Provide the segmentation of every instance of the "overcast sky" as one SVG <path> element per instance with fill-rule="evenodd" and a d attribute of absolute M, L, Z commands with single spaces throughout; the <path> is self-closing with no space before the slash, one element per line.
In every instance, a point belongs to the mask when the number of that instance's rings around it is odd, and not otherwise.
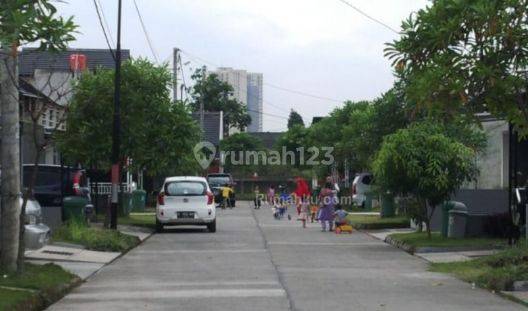
<path fill-rule="evenodd" d="M 263 73 L 265 83 L 338 100 L 354 100 L 373 99 L 389 89 L 394 81 L 389 62 L 383 56 L 384 44 L 396 38 L 397 34 L 368 19 L 338 0 L 136 0 L 155 49 L 161 61 L 170 61 L 173 47 L 178 47 L 188 53 L 183 55 L 183 62 L 190 61 L 187 72 L 207 61 L 209 69 L 215 69 L 211 64 Z M 264 86 L 264 113 L 287 117 L 288 111 L 295 108 L 309 124 L 313 116 L 324 116 L 342 103 L 301 96 Z M 107 48 L 92 0 L 68 0 L 67 4 L 59 4 L 60 13 L 65 16 L 74 15 L 75 21 L 81 28 L 76 40 L 71 46 L 81 48 Z M 424 7 L 429 0 L 347 0 L 352 4 L 393 28 L 399 29 L 402 20 L 412 12 Z M 132 0 L 123 0 L 122 48 L 130 49 L 133 56 L 142 56 L 154 60 L 142 30 Z M 117 0 L 100 0 L 114 40 L 116 33 Z M 277 131 L 286 129 L 286 120 L 275 116 L 264 115 L 264 131 Z M 191 78 L 186 75 L 187 84 Z"/>

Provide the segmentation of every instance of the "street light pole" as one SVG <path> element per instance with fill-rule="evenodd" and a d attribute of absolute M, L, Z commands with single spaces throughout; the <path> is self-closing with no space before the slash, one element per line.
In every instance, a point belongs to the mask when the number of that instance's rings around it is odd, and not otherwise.
<path fill-rule="evenodd" d="M 117 36 L 117 44 L 115 57 L 114 104 L 112 143 L 112 167 L 111 174 L 112 188 L 110 216 L 110 229 L 117 229 L 117 213 L 119 201 L 120 179 L 120 101 L 121 69 L 121 22 L 122 0 L 118 0 L 118 13 Z"/>

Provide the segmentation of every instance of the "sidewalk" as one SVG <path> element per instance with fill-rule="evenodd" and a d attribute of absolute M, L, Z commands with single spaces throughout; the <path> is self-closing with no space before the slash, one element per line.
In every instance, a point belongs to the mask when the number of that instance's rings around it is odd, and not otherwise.
<path fill-rule="evenodd" d="M 83 246 L 65 243 L 57 243 L 49 245 L 37 250 L 30 250 L 25 252 L 25 257 L 28 262 L 35 264 L 42 264 L 53 263 L 78 276 L 84 281 L 85 280 L 100 270 L 101 268 L 110 263 L 122 255 L 120 252 L 105 252 L 86 250 Z M 147 228 L 130 226 L 118 226 L 118 230 L 125 234 L 137 236 L 142 242 L 151 236 L 154 232 Z M 101 224 L 91 224 L 98 227 Z"/>
<path fill-rule="evenodd" d="M 429 263 L 439 263 L 460 262 L 467 261 L 481 257 L 492 255 L 500 251 L 496 249 L 492 250 L 468 250 L 446 251 L 434 251 L 434 248 L 422 248 L 411 254 L 424 260 Z M 386 238 L 393 233 L 410 233 L 415 231 L 412 229 L 385 229 L 383 230 L 363 230 L 363 232 L 392 246 L 400 249 L 409 253 L 408 251 L 387 241 Z M 528 305 L 528 291 L 502 291 L 500 294 L 508 298 L 523 304 Z"/>

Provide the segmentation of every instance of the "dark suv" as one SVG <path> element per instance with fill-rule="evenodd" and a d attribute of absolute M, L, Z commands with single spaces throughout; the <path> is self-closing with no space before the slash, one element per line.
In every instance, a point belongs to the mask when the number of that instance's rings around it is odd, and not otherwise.
<path fill-rule="evenodd" d="M 61 173 L 61 166 L 55 165 L 39 164 L 37 174 L 36 181 L 33 190 L 34 197 L 39 202 L 41 206 L 60 206 L 62 202 L 62 196 L 85 196 L 88 189 L 88 185 L 85 170 L 68 167 L 63 167 Z M 24 187 L 28 186 L 34 170 L 34 164 L 25 164 L 23 167 L 23 179 Z"/>
<path fill-rule="evenodd" d="M 228 173 L 216 173 L 207 175 L 207 180 L 212 191 L 213 191 L 214 195 L 215 202 L 218 203 L 223 202 L 222 194 L 221 190 L 223 186 L 227 184 L 228 186 L 233 188 L 235 184 L 233 180 L 232 175 Z M 235 206 L 236 201 L 234 192 L 233 190 L 230 200 L 231 206 Z"/>

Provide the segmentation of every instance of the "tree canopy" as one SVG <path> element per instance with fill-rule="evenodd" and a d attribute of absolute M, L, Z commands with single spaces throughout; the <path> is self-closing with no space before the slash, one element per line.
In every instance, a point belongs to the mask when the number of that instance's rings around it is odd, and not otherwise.
<path fill-rule="evenodd" d="M 261 154 L 265 154 L 265 149 L 262 142 L 259 138 L 255 137 L 248 133 L 236 133 L 220 141 L 220 150 L 226 156 L 224 157 L 225 163 L 225 169 L 230 172 L 245 175 L 258 171 L 260 166 L 255 163 L 247 163 L 245 155 L 249 152 L 261 152 Z M 256 160 L 249 159 L 249 162 Z"/>
<path fill-rule="evenodd" d="M 121 152 L 123 157 L 131 157 L 133 169 L 146 169 L 148 174 L 153 175 L 172 172 L 193 172 L 196 163 L 193 157 L 193 147 L 199 140 L 200 130 L 185 106 L 178 102 L 172 103 L 168 87 L 171 82 L 171 75 L 166 66 L 157 66 L 144 59 L 126 61 L 122 67 L 122 115 Z M 100 70 L 95 73 L 84 73 L 74 90 L 74 94 L 68 113 L 65 132 L 57 135 L 58 144 L 66 159 L 73 162 L 79 162 L 89 167 L 103 169 L 109 168 L 112 140 L 110 133 L 112 132 L 113 93 L 112 82 L 114 78 L 114 70 Z"/>
<path fill-rule="evenodd" d="M 299 113 L 292 109 L 289 115 L 287 127 L 290 129 L 297 125 L 300 126 L 304 127 L 305 125 L 302 117 Z"/>
<path fill-rule="evenodd" d="M 56 7 L 48 0 L 3 0 L 0 6 L 0 45 L 4 47 L 10 47 L 15 53 L 18 46 L 24 44 L 38 42 L 41 49 L 50 50 L 62 50 L 67 47 L 67 43 L 75 39 L 73 34 L 78 26 L 74 24 L 72 16 L 66 19 L 58 15 Z"/>
<path fill-rule="evenodd" d="M 461 186 L 464 182 L 469 181 L 478 175 L 475 161 L 476 151 L 453 138 L 447 136 L 445 128 L 435 122 L 424 121 L 415 123 L 405 129 L 401 129 L 390 135 L 386 136 L 380 150 L 373 163 L 373 171 L 377 185 L 383 189 L 399 195 L 411 195 L 418 199 L 424 219 L 430 235 L 430 220 L 435 206 L 449 199 L 450 195 Z"/>
<path fill-rule="evenodd" d="M 402 37 L 387 45 L 386 54 L 392 60 L 397 74 L 403 83 L 406 96 L 417 104 L 418 108 L 425 108 L 447 116 L 456 116 L 461 114 L 471 118 L 475 113 L 488 112 L 500 118 L 504 117 L 515 125 L 522 135 L 528 135 L 528 105 L 526 95 L 528 57 L 528 0 L 438 0 L 414 14 L 402 23 Z"/>
<path fill-rule="evenodd" d="M 223 111 L 224 133 L 227 137 L 230 128 L 237 128 L 242 131 L 250 124 L 251 118 L 247 112 L 246 106 L 242 103 L 236 100 L 233 96 L 233 88 L 229 83 L 221 81 L 216 74 L 207 74 L 206 68 L 203 67 L 196 70 L 192 76 L 195 83 L 191 90 L 191 100 L 190 105 L 192 110 L 196 112 L 200 110 L 200 105 L 203 104 L 205 111 Z"/>

